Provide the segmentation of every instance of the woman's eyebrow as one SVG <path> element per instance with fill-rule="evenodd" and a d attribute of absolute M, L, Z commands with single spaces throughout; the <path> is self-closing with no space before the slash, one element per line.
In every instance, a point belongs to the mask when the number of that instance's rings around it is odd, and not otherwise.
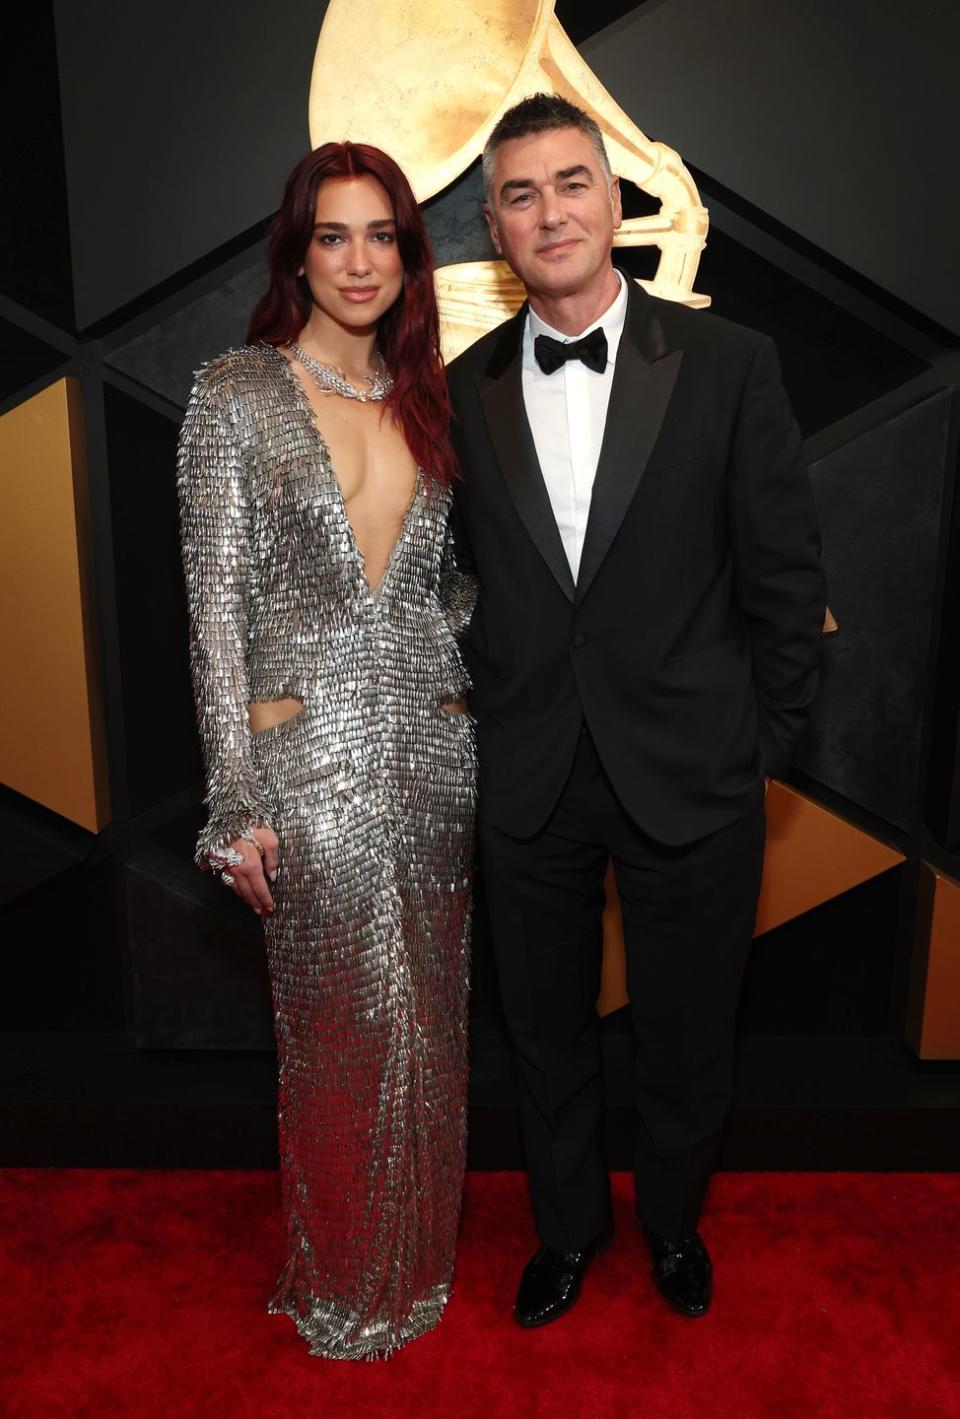
<path fill-rule="evenodd" d="M 345 232 L 349 230 L 348 224 L 342 222 L 328 221 L 321 221 L 314 224 L 314 230 L 322 228 L 339 232 Z M 390 218 L 386 219 L 374 219 L 367 223 L 367 229 L 395 226 L 395 219 Z"/>

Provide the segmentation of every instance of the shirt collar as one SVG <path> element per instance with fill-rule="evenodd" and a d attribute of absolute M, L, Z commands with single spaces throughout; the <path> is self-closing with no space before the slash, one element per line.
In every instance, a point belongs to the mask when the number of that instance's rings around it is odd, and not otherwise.
<path fill-rule="evenodd" d="M 557 331 L 536 314 L 532 308 L 528 308 L 524 343 L 531 347 L 537 335 L 545 334 L 564 343 L 581 338 L 599 327 L 603 328 L 607 338 L 608 352 L 608 366 L 615 363 L 617 351 L 626 320 L 627 300 L 627 287 L 624 275 L 614 267 L 619 283 L 619 291 L 613 302 L 601 316 L 577 335 L 573 336 Z"/>

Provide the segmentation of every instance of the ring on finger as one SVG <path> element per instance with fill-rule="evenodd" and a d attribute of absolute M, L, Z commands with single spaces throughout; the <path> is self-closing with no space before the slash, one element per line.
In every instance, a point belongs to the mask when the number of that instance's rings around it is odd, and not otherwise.
<path fill-rule="evenodd" d="M 253 837 L 252 841 L 261 859 L 265 858 L 265 849 L 262 843 L 257 839 Z"/>
<path fill-rule="evenodd" d="M 235 880 L 232 874 L 228 870 L 223 870 L 220 874 L 220 879 L 223 884 L 229 887 L 233 887 L 235 884 Z"/>

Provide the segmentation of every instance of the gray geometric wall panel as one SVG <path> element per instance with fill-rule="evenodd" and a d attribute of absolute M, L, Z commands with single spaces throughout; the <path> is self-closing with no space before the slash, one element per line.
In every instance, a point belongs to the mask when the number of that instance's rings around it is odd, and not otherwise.
<path fill-rule="evenodd" d="M 463 262 L 493 259 L 494 254 L 482 212 L 483 193 L 481 168 L 479 162 L 473 165 L 456 181 L 426 204 L 424 210 L 425 222 L 438 266 Z"/>
<path fill-rule="evenodd" d="M 309 148 L 307 97 L 314 54 L 326 0 L 232 0 L 229 5 L 173 0 L 152 9 L 119 0 L 85 4 L 56 0 L 55 8 L 77 324 L 85 328 L 257 224 L 279 204 L 285 174 Z"/>
<path fill-rule="evenodd" d="M 263 247 L 260 243 L 252 253 L 250 266 L 225 281 L 222 285 L 181 307 L 165 318 L 154 322 L 143 332 L 107 356 L 109 364 L 181 408 L 185 408 L 195 372 L 203 363 L 244 342 L 250 314 L 266 286 L 266 268 Z"/>
<path fill-rule="evenodd" d="M 829 602 L 841 629 L 824 639 L 821 688 L 810 724 L 793 761 L 803 772 L 888 822 L 909 831 L 917 822 L 922 739 L 929 683 L 942 506 L 953 475 L 947 464 L 949 412 L 958 392 L 945 389 L 820 460 L 811 470 L 823 533 Z"/>
<path fill-rule="evenodd" d="M 954 0 L 928 0 L 923 5 L 877 4 L 875 0 L 721 0 L 652 0 L 581 46 L 584 57 L 627 113 L 650 135 L 678 150 L 689 163 L 878 284 L 954 331 L 960 331 L 960 283 L 954 279 L 956 234 L 960 221 L 960 186 L 952 178 L 960 128 L 956 100 L 956 58 L 960 48 L 960 12 Z"/>

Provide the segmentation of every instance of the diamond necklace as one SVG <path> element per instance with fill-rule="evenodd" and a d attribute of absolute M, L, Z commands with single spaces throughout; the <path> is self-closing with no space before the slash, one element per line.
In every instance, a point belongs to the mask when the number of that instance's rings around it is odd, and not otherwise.
<path fill-rule="evenodd" d="M 393 380 L 381 355 L 376 353 L 377 371 L 375 376 L 366 375 L 362 378 L 371 387 L 365 391 L 358 390 L 342 370 L 322 364 L 309 355 L 295 342 L 289 342 L 288 347 L 322 390 L 361 402 L 380 401 L 386 398 L 393 388 Z"/>

